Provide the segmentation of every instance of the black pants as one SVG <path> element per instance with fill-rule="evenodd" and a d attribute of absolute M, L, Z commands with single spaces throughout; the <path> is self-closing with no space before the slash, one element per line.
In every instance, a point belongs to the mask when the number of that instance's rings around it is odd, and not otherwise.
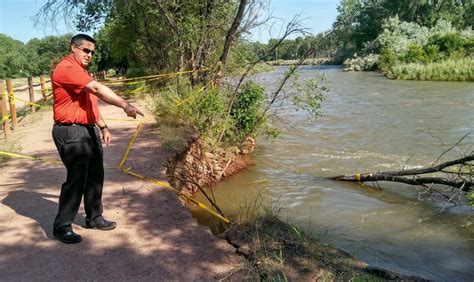
<path fill-rule="evenodd" d="M 102 215 L 102 194 L 104 178 L 103 155 L 103 151 L 99 131 L 94 125 L 54 125 L 52 135 L 62 161 L 67 169 L 67 180 L 62 184 L 59 202 L 59 209 L 52 228 L 56 231 L 61 230 L 71 230 L 71 225 L 78 211 L 83 194 L 84 196 L 84 206 L 87 219 L 95 219 Z"/>

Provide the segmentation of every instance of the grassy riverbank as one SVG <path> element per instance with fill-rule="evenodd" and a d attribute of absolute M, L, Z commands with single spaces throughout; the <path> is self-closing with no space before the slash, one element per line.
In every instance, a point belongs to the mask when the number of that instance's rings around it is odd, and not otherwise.
<path fill-rule="evenodd" d="M 420 80 L 443 81 L 474 81 L 474 59 L 464 58 L 459 60 L 448 60 L 440 62 L 436 62 L 427 64 L 418 63 L 398 64 L 390 68 L 391 73 L 396 79 L 409 80 Z"/>
<path fill-rule="evenodd" d="M 404 280 L 417 280 L 417 277 L 409 277 L 383 269 L 371 267 L 367 264 L 336 248 L 323 243 L 309 235 L 297 226 L 280 220 L 278 216 L 279 210 L 272 204 L 263 204 L 258 199 L 253 206 L 243 208 L 239 213 L 238 218 L 232 226 L 219 236 L 225 239 L 236 248 L 238 253 L 247 259 L 247 263 L 234 271 L 245 275 L 246 279 L 254 280 L 283 281 L 291 280 L 296 281 L 383 281 L 387 279 Z"/>

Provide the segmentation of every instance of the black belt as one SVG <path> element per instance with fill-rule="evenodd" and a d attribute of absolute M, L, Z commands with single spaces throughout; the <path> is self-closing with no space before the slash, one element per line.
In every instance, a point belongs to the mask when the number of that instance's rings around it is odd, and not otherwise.
<path fill-rule="evenodd" d="M 96 125 L 94 124 L 88 124 L 72 123 L 55 123 L 56 126 L 80 126 L 89 127 L 93 127 Z"/>

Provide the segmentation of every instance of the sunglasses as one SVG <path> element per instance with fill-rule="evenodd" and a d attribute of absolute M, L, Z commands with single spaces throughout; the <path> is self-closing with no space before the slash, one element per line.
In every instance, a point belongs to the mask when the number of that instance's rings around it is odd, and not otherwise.
<path fill-rule="evenodd" d="M 85 54 L 89 54 L 94 55 L 94 51 L 87 48 L 82 48 L 78 46 L 76 46 L 78 49 L 82 50 Z"/>

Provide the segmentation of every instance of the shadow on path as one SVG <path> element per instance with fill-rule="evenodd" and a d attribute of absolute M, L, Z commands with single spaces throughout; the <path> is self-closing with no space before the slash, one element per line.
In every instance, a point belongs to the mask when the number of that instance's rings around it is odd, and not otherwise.
<path fill-rule="evenodd" d="M 52 230 L 53 221 L 58 209 L 58 205 L 55 201 L 48 200 L 53 198 L 58 199 L 57 195 L 19 190 L 20 191 L 15 191 L 9 192 L 7 196 L 2 200 L 2 204 L 6 205 L 15 211 L 19 215 L 30 218 L 37 222 L 48 238 L 53 239 Z M 85 224 L 83 217 L 77 216 L 73 223 L 81 226 Z"/>

